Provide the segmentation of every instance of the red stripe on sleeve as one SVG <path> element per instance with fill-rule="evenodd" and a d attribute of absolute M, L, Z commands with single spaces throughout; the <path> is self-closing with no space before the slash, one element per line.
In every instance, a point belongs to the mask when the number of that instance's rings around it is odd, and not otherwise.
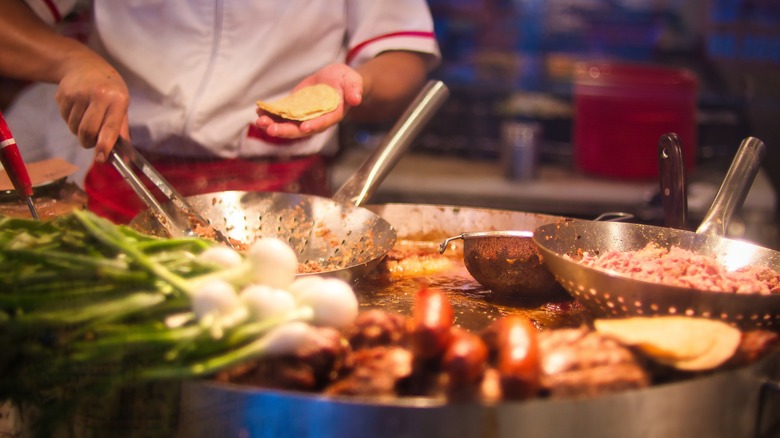
<path fill-rule="evenodd" d="M 53 0 L 43 0 L 44 4 L 47 6 L 51 13 L 54 19 L 54 22 L 57 23 L 61 21 L 63 17 L 62 17 L 60 12 L 58 8 L 54 3 Z"/>
<path fill-rule="evenodd" d="M 362 42 L 348 51 L 346 58 L 346 63 L 350 63 L 364 47 L 377 41 L 389 38 L 398 37 L 410 37 L 431 38 L 435 37 L 433 32 L 413 31 L 404 31 L 402 32 L 398 32 L 381 35 Z"/>

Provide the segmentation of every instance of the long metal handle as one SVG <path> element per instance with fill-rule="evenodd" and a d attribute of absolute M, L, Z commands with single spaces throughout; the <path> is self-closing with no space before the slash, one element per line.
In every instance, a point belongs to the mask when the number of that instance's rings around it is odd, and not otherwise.
<path fill-rule="evenodd" d="M 206 225 L 210 224 L 200 213 L 189 204 L 186 200 L 130 143 L 120 137 L 111 152 L 111 162 L 138 196 L 149 208 L 151 212 L 172 237 L 198 237 L 190 226 L 190 217 Z M 173 207 L 171 210 L 168 205 L 159 202 L 138 177 L 132 169 L 131 164 L 139 169 L 165 196 Z M 221 231 L 215 228 L 214 230 L 217 240 L 232 247 L 231 242 Z"/>
<path fill-rule="evenodd" d="M 696 231 L 700 234 L 719 236 L 725 236 L 728 224 L 734 213 L 741 207 L 760 168 L 761 162 L 765 153 L 766 146 L 760 139 L 749 137 L 743 140 L 712 203 L 702 222 Z"/>
<path fill-rule="evenodd" d="M 351 178 L 346 181 L 337 191 L 332 199 L 338 202 L 351 204 L 359 206 L 372 196 L 390 171 L 396 164 L 425 126 L 440 108 L 449 96 L 449 90 L 443 82 L 436 80 L 431 80 L 426 85 L 377 147 Z"/>
<path fill-rule="evenodd" d="M 659 179 L 665 226 L 677 229 L 687 229 L 688 214 L 687 203 L 687 185 L 684 168 L 683 147 L 678 135 L 674 133 L 669 133 L 661 136 L 658 145 Z"/>

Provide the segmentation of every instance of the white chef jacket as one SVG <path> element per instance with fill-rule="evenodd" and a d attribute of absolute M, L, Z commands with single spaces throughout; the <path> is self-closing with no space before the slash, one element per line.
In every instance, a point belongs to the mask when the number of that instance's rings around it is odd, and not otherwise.
<path fill-rule="evenodd" d="M 342 62 L 357 66 L 385 50 L 407 50 L 441 56 L 433 33 L 432 19 L 425 0 L 291 0 L 265 1 L 231 0 L 93 0 L 94 26 L 89 44 L 107 58 L 127 81 L 131 99 L 129 117 L 133 142 L 140 148 L 160 153 L 184 156 L 216 155 L 227 158 L 273 155 L 303 155 L 320 152 L 331 152 L 335 147 L 335 127 L 321 134 L 280 146 L 260 139 L 252 134 L 257 100 L 274 100 L 287 94 L 304 78 L 329 63 Z M 66 15 L 76 0 L 26 0 L 43 19 L 52 24 Z"/>

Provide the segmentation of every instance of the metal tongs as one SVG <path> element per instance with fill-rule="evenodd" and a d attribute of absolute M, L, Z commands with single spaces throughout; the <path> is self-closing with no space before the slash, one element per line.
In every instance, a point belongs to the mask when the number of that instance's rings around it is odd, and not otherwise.
<path fill-rule="evenodd" d="M 120 137 L 114 146 L 110 154 L 110 161 L 143 202 L 148 206 L 150 211 L 168 233 L 173 237 L 198 237 L 191 227 L 193 219 L 205 226 L 210 226 L 209 222 L 196 210 L 185 199 L 128 141 Z M 162 203 L 153 195 L 133 170 L 133 166 L 140 170 L 170 202 Z M 215 234 L 216 240 L 232 248 L 232 244 L 222 231 L 212 227 Z"/>
<path fill-rule="evenodd" d="M 0 160 L 12 183 L 15 189 L 25 200 L 30 210 L 32 217 L 36 220 L 40 220 L 32 198 L 33 193 L 31 180 L 24 162 L 21 156 L 15 140 L 1 112 L 0 114 Z"/>

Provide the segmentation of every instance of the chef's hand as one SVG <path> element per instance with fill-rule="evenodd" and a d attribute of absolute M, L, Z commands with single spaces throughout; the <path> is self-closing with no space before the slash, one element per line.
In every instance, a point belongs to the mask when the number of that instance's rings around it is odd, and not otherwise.
<path fill-rule="evenodd" d="M 281 120 L 277 118 L 273 118 L 261 110 L 257 111 L 259 116 L 256 122 L 257 127 L 263 130 L 270 136 L 279 138 L 294 139 L 305 137 L 321 132 L 342 121 L 350 108 L 358 105 L 362 102 L 363 86 L 363 79 L 359 73 L 345 64 L 329 64 L 305 79 L 297 85 L 293 91 L 316 84 L 325 84 L 335 88 L 342 97 L 341 102 L 335 110 L 313 119 L 301 122 Z"/>
<path fill-rule="evenodd" d="M 125 82 L 114 68 L 96 54 L 84 53 L 69 60 L 63 68 L 63 73 L 55 96 L 62 116 L 69 128 L 78 138 L 84 148 L 95 148 L 95 161 L 105 162 L 119 135 L 129 140 L 129 134 L 127 113 L 129 102 L 129 94 Z"/>

